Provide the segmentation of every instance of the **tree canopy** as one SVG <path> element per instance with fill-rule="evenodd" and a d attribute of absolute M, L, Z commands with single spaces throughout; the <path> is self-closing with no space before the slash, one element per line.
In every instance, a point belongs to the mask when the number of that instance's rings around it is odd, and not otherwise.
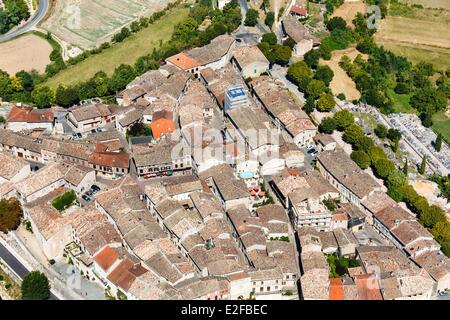
<path fill-rule="evenodd" d="M 38 271 L 32 271 L 25 276 L 22 282 L 21 288 L 22 296 L 22 300 L 47 300 L 50 296 L 50 287 L 49 282 L 46 276 L 42 273 Z"/>

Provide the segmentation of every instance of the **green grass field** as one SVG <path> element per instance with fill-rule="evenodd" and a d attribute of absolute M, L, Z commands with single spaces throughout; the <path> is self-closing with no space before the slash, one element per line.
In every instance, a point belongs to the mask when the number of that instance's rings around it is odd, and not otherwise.
<path fill-rule="evenodd" d="M 435 132 L 440 133 L 441 133 L 443 137 L 448 144 L 450 144 L 450 119 L 446 116 L 444 111 L 437 113 L 433 116 L 433 125 L 432 127 Z"/>
<path fill-rule="evenodd" d="M 151 53 L 153 49 L 159 47 L 161 41 L 165 41 L 169 40 L 174 30 L 174 26 L 188 16 L 189 9 L 184 7 L 177 7 L 172 9 L 163 17 L 155 23 L 126 39 L 121 43 L 115 45 L 99 54 L 91 56 L 85 60 L 73 66 L 70 66 L 45 82 L 44 84 L 55 90 L 60 84 L 65 85 L 72 85 L 89 79 L 99 71 L 105 71 L 108 75 L 112 74 L 115 68 L 121 64 L 126 64 L 133 65 L 139 57 Z"/>
<path fill-rule="evenodd" d="M 388 92 L 389 97 L 392 99 L 393 103 L 394 112 L 399 113 L 416 113 L 415 109 L 410 106 L 410 99 L 412 95 L 413 94 L 398 94 L 393 91 L 395 90 L 389 89 Z"/>

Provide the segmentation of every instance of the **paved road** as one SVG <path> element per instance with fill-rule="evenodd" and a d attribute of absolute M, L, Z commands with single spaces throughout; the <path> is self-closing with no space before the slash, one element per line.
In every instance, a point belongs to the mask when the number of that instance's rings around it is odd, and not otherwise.
<path fill-rule="evenodd" d="M 1 244 L 0 245 L 0 256 L 7 264 L 19 277 L 23 279 L 29 272 L 29 270 L 19 261 Z M 51 293 L 50 296 L 49 300 L 59 300 L 56 296 Z"/>
<path fill-rule="evenodd" d="M 29 31 L 37 25 L 45 16 L 49 8 L 49 0 L 40 0 L 39 3 L 39 7 L 32 18 L 25 24 L 17 29 L 10 32 L 4 35 L 0 36 L 0 42 L 7 41 L 13 38 L 23 34 Z"/>
<path fill-rule="evenodd" d="M 247 12 L 249 9 L 248 5 L 247 0 L 239 0 L 240 5 L 241 9 L 242 17 L 243 19 L 242 24 L 245 19 Z M 267 33 L 267 31 L 263 25 L 258 21 L 257 25 L 256 26 L 262 35 Z"/>

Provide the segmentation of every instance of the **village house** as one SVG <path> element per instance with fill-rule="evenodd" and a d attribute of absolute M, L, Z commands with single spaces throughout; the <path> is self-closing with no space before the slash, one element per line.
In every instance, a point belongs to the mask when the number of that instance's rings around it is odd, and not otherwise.
<path fill-rule="evenodd" d="M 108 147 L 101 143 L 97 143 L 96 147 L 89 157 L 89 163 L 90 167 L 94 169 L 97 174 L 102 175 L 113 177 L 118 177 L 123 176 L 129 173 L 130 163 L 130 157 L 128 153 L 124 152 L 112 152 L 108 151 Z"/>
<path fill-rule="evenodd" d="M 142 122 L 144 109 L 135 105 L 134 105 L 122 110 L 116 115 L 116 129 L 124 135 L 126 135 L 128 130 L 134 125 L 138 123 Z"/>
<path fill-rule="evenodd" d="M 262 76 L 255 79 L 249 83 L 251 91 L 256 100 L 265 110 L 271 118 L 276 128 L 285 133 L 284 136 L 288 142 L 292 142 L 301 148 L 313 144 L 313 138 L 317 133 L 317 129 L 306 113 L 301 110 L 301 106 L 294 100 L 287 89 L 283 88 L 268 76 Z"/>
<path fill-rule="evenodd" d="M 192 160 L 190 154 L 184 154 L 183 150 L 178 153 L 176 149 L 177 143 L 167 140 L 156 143 L 137 145 L 133 146 L 132 159 L 132 163 L 139 177 L 148 179 L 153 177 L 192 174 Z"/>
<path fill-rule="evenodd" d="M 341 200 L 350 202 L 361 208 L 361 202 L 365 200 L 369 195 L 376 191 L 381 191 L 381 187 L 371 176 L 360 169 L 343 150 L 339 150 L 337 151 L 326 151 L 321 153 L 318 158 L 317 166 L 326 180 L 338 190 L 341 196 Z"/>
<path fill-rule="evenodd" d="M 173 113 L 170 111 L 161 110 L 163 111 L 158 111 L 154 113 L 153 112 L 151 126 L 152 134 L 155 139 L 159 139 L 164 135 L 168 135 L 174 132 L 176 128 L 175 129 L 175 124 L 173 118 Z"/>
<path fill-rule="evenodd" d="M 329 291 L 330 281 L 329 276 L 330 270 L 326 258 L 322 252 L 310 251 L 312 252 L 301 252 L 301 259 L 302 275 L 300 279 L 301 291 L 301 298 L 304 300 L 329 300 Z"/>
<path fill-rule="evenodd" d="M 308 17 L 308 13 L 306 9 L 303 8 L 296 5 L 292 5 L 290 9 L 290 14 L 293 16 L 300 18 L 306 18 Z"/>
<path fill-rule="evenodd" d="M 314 141 L 316 144 L 319 152 L 328 151 L 332 151 L 336 150 L 337 145 L 335 140 L 333 139 L 331 135 L 327 134 L 325 134 L 319 133 L 321 134 L 317 134 L 314 138 Z"/>
<path fill-rule="evenodd" d="M 26 203 L 34 201 L 59 188 L 65 187 L 67 183 L 65 177 L 69 169 L 69 168 L 61 164 L 55 163 L 48 165 L 15 184 L 14 188 L 16 189 L 17 197 L 22 203 Z"/>
<path fill-rule="evenodd" d="M 200 179 L 205 181 L 212 192 L 217 198 L 225 210 L 241 205 L 245 206 L 246 208 L 250 208 L 250 195 L 244 182 L 235 177 L 233 169 L 227 164 L 222 164 L 211 168 L 199 174 Z"/>
<path fill-rule="evenodd" d="M 50 109 L 45 109 L 41 110 L 30 107 L 24 106 L 20 104 L 15 104 L 17 105 L 13 105 L 6 119 L 5 123 L 6 129 L 10 130 L 14 132 L 18 132 L 26 130 L 33 130 L 37 129 L 44 130 L 53 131 L 55 120 L 54 112 Z"/>
<path fill-rule="evenodd" d="M 93 129 L 104 127 L 108 124 L 113 123 L 111 124 L 115 125 L 115 117 L 116 107 L 103 104 L 90 104 L 88 105 L 75 106 L 69 109 L 68 118 L 69 122 L 74 126 L 77 131 L 82 133 L 90 131 Z"/>
<path fill-rule="evenodd" d="M 297 57 L 304 56 L 308 52 L 319 46 L 321 42 L 320 39 L 311 34 L 308 28 L 304 25 L 298 21 L 298 18 L 292 15 L 290 15 L 285 17 L 282 21 L 282 25 L 284 33 L 287 37 L 293 39 L 296 44 L 293 51 L 293 55 Z"/>
<path fill-rule="evenodd" d="M 435 291 L 436 283 L 428 273 L 423 269 L 418 267 L 411 261 L 398 249 L 394 247 L 384 246 L 361 246 L 357 248 L 357 258 L 362 262 L 362 266 L 366 274 L 372 274 L 379 283 L 383 299 L 388 300 L 426 300 L 431 298 Z"/>
<path fill-rule="evenodd" d="M 15 183 L 25 178 L 31 174 L 31 169 L 30 164 L 26 161 L 20 158 L 15 157 L 9 153 L 5 152 L 0 152 L 0 184 L 7 182 Z"/>
<path fill-rule="evenodd" d="M 263 73 L 266 73 L 269 69 L 270 63 L 261 51 L 257 46 L 242 46 L 235 49 L 232 56 L 231 62 L 237 70 L 241 73 L 244 78 L 250 78 L 259 76 Z"/>
<path fill-rule="evenodd" d="M 233 36 L 225 34 L 217 37 L 211 41 L 208 45 L 196 48 L 177 54 L 166 59 L 166 62 L 171 65 L 175 66 L 181 70 L 191 73 L 198 79 L 201 70 L 209 67 L 214 70 L 217 69 L 222 68 L 227 64 L 231 57 L 231 53 L 235 46 L 235 39 Z"/>

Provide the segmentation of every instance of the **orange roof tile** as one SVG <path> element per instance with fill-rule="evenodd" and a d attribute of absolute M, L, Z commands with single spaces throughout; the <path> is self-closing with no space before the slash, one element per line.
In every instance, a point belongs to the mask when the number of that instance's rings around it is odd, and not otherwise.
<path fill-rule="evenodd" d="M 188 56 L 186 53 L 182 52 L 182 53 L 177 54 L 166 59 L 166 61 L 178 67 L 183 70 L 188 70 L 199 66 L 200 64 L 194 59 Z"/>
<path fill-rule="evenodd" d="M 106 246 L 106 247 L 94 256 L 94 261 L 104 270 L 108 270 L 115 262 L 119 257 L 118 253 L 112 248 L 108 246 Z"/>
<path fill-rule="evenodd" d="M 7 118 L 7 122 L 25 122 L 34 123 L 53 122 L 54 118 L 54 113 L 50 110 L 37 110 L 30 107 L 23 107 L 13 106 L 11 109 L 9 114 Z"/>
<path fill-rule="evenodd" d="M 330 286 L 329 299 L 332 300 L 344 300 L 344 290 L 342 282 L 340 278 L 331 278 L 330 281 Z"/>

